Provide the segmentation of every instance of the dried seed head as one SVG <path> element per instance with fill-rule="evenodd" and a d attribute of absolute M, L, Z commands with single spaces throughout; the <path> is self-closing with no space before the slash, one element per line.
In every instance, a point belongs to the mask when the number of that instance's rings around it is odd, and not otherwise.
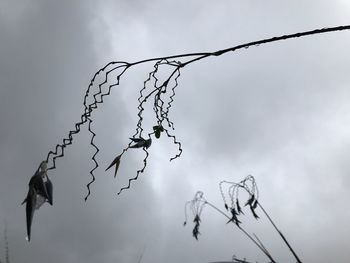
<path fill-rule="evenodd" d="M 193 229 L 192 233 L 194 238 L 197 240 L 198 240 L 198 235 L 200 234 L 199 229 L 199 223 L 197 223 Z"/>
<path fill-rule="evenodd" d="M 199 215 L 196 215 L 193 221 L 193 222 L 198 223 L 201 221 Z"/>
<path fill-rule="evenodd" d="M 255 197 L 253 193 L 247 201 L 245 205 L 245 206 L 249 205 L 250 207 L 255 199 Z"/>

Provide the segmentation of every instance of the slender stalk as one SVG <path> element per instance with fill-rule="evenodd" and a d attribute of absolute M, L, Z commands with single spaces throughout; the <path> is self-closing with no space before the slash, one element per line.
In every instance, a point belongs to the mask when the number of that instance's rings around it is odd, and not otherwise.
<path fill-rule="evenodd" d="M 243 48 L 248 48 L 252 46 L 258 46 L 260 45 L 283 40 L 287 40 L 289 39 L 302 37 L 312 35 L 337 31 L 348 30 L 350 29 L 350 25 L 343 25 L 345 26 L 341 26 L 326 28 L 316 29 L 314 30 L 301 32 L 292 34 L 269 38 L 255 41 L 246 43 L 225 49 L 210 53 L 202 55 L 200 57 L 190 60 L 187 62 L 183 64 L 183 66 L 210 56 L 220 56 L 228 52 L 232 52 Z"/>
<path fill-rule="evenodd" d="M 261 241 L 256 234 L 253 233 L 254 236 L 258 242 L 265 251 L 270 254 Z"/>
<path fill-rule="evenodd" d="M 280 230 L 279 230 L 274 222 L 266 211 L 260 203 L 259 201 L 258 204 L 258 205 L 268 219 L 275 229 L 278 232 L 282 239 L 288 247 L 291 252 L 297 261 L 297 263 L 302 263 L 302 262 L 299 258 L 296 253 L 291 246 Z"/>
<path fill-rule="evenodd" d="M 334 27 L 324 28 L 301 32 L 275 37 L 259 40 L 242 44 L 224 49 L 212 52 L 204 52 L 181 54 L 154 58 L 146 59 L 138 61 L 131 63 L 127 63 L 131 66 L 143 63 L 162 60 L 167 59 L 173 59 L 187 57 L 198 57 L 183 63 L 182 62 L 182 67 L 193 62 L 203 59 L 210 56 L 220 56 L 228 52 L 235 51 L 244 48 L 248 48 L 252 46 L 256 46 L 268 43 L 274 42 L 307 36 L 318 34 L 333 32 L 337 31 L 350 30 L 350 25 L 344 25 L 342 26 L 338 26 Z"/>
<path fill-rule="evenodd" d="M 256 245 L 269 259 L 270 259 L 272 263 L 276 263 L 276 262 L 272 257 L 270 253 L 263 247 L 248 233 L 241 227 L 240 226 L 236 226 Z M 226 218 L 231 219 L 228 215 L 214 205 L 210 203 L 207 201 L 205 201 L 205 204 L 209 205 L 211 207 L 226 217 Z"/>

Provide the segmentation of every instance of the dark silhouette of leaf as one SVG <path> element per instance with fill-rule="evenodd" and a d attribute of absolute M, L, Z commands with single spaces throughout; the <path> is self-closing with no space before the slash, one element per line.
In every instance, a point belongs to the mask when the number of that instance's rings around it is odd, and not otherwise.
<path fill-rule="evenodd" d="M 225 209 L 228 210 L 228 206 L 225 202 Z"/>
<path fill-rule="evenodd" d="M 231 222 L 235 223 L 238 227 L 241 222 L 240 220 L 238 220 L 237 214 L 238 216 L 237 210 L 236 212 L 235 208 L 231 208 L 231 212 L 232 216 L 230 220 L 225 224 L 227 224 Z"/>
<path fill-rule="evenodd" d="M 52 183 L 48 177 L 47 175 L 46 178 L 47 179 L 45 183 L 45 186 L 47 194 L 47 200 L 48 202 L 52 207 L 53 203 L 53 187 Z"/>
<path fill-rule="evenodd" d="M 258 204 L 258 200 L 255 199 L 252 205 L 253 209 L 256 209 Z"/>
<path fill-rule="evenodd" d="M 196 215 L 193 221 L 194 222 L 198 224 L 199 224 L 200 220 L 201 222 L 199 215 Z"/>
<path fill-rule="evenodd" d="M 250 209 L 255 219 L 259 219 L 259 217 L 256 213 L 255 210 L 252 205 L 250 205 Z"/>
<path fill-rule="evenodd" d="M 27 234 L 27 239 L 29 243 L 31 236 L 31 227 L 35 210 L 39 209 L 43 203 L 48 202 L 52 205 L 52 188 L 53 190 L 52 184 L 48 177 L 46 173 L 47 171 L 47 166 L 45 161 L 43 161 L 35 173 L 31 178 L 29 182 L 29 189 L 26 197 L 22 204 L 26 203 L 26 212 Z"/>
<path fill-rule="evenodd" d="M 239 214 L 244 214 L 239 203 L 239 201 L 237 198 L 236 202 L 237 210 Z"/>
<path fill-rule="evenodd" d="M 157 139 L 160 138 L 161 134 L 162 131 L 163 133 L 164 129 L 161 125 L 156 125 L 158 126 L 153 126 L 153 131 L 154 129 L 155 136 Z"/>
<path fill-rule="evenodd" d="M 155 136 L 158 140 L 160 138 L 161 134 L 162 133 L 158 130 L 156 130 L 155 132 Z"/>
<path fill-rule="evenodd" d="M 245 204 L 245 206 L 250 205 L 252 204 L 255 199 L 255 198 L 254 194 L 252 194 Z"/>
<path fill-rule="evenodd" d="M 107 168 L 106 171 L 112 167 L 114 164 L 115 166 L 115 170 L 114 177 L 116 177 L 117 173 L 120 163 L 121 155 L 118 155 Z"/>
<path fill-rule="evenodd" d="M 153 126 L 153 130 L 155 131 L 159 130 L 157 131 L 162 132 L 164 131 L 164 128 L 160 125 L 156 125 L 158 126 Z"/>
<path fill-rule="evenodd" d="M 129 138 L 134 142 L 136 143 L 128 148 L 144 148 L 144 146 L 147 150 L 151 145 L 152 143 L 152 139 L 151 138 L 146 140 L 142 138 Z"/>
<path fill-rule="evenodd" d="M 196 224 L 192 232 L 193 236 L 197 241 L 198 239 L 198 235 L 200 234 L 199 229 L 199 224 Z"/>

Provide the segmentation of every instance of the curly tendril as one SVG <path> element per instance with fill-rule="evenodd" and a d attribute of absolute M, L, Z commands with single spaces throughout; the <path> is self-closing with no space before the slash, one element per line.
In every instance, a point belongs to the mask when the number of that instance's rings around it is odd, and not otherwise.
<path fill-rule="evenodd" d="M 47 170 L 52 170 L 56 168 L 56 160 L 64 156 L 65 152 L 65 148 L 73 143 L 73 136 L 79 133 L 83 125 L 88 123 L 88 130 L 91 135 L 90 143 L 94 150 L 94 152 L 91 158 L 95 166 L 90 170 L 91 180 L 86 186 L 88 191 L 85 201 L 91 193 L 90 187 L 95 180 L 94 172 L 99 166 L 96 157 L 100 150 L 95 142 L 96 134 L 92 131 L 93 113 L 98 107 L 98 104 L 102 104 L 104 97 L 110 95 L 112 88 L 120 85 L 120 79 L 128 69 L 137 65 L 146 63 L 153 62 L 153 70 L 149 72 L 148 76 L 139 92 L 138 103 L 138 121 L 136 127 L 136 132 L 132 136 L 133 139 L 141 138 L 144 130 L 143 121 L 144 104 L 149 101 L 153 101 L 153 109 L 157 126 L 164 128 L 164 132 L 178 148 L 178 153 L 169 160 L 171 161 L 181 156 L 182 150 L 181 143 L 177 140 L 176 136 L 170 133 L 164 126 L 174 130 L 174 125 L 169 116 L 170 111 L 176 95 L 175 90 L 178 86 L 178 80 L 181 75 L 180 71 L 188 65 L 209 57 L 217 57 L 227 53 L 251 47 L 257 47 L 264 44 L 285 40 L 338 31 L 349 30 L 349 25 L 318 29 L 253 41 L 213 52 L 208 52 L 192 53 L 161 57 L 146 59 L 131 63 L 122 61 L 114 61 L 110 62 L 96 72 L 91 80 L 85 93 L 83 104 L 84 110 L 80 117 L 80 121 L 74 124 L 74 129 L 70 130 L 67 137 L 63 138 L 62 143 L 57 144 L 54 149 L 48 152 L 46 160 L 51 166 Z M 253 198 L 256 199 L 258 194 L 257 189 L 254 185 L 254 181 L 248 179 L 240 187 L 251 190 L 250 195 L 257 195 Z M 146 156 L 143 161 L 144 165 L 137 173 L 135 177 L 130 179 L 127 187 L 121 189 L 119 193 L 123 190 L 129 189 L 132 181 L 137 180 L 140 173 L 143 173 L 147 165 L 148 152 L 145 148 Z M 174 68 L 164 81 L 160 81 L 158 75 L 160 68 L 167 66 Z M 237 189 L 232 185 L 229 194 L 232 204 L 238 194 Z M 130 141 L 120 155 L 120 157 L 127 152 L 131 145 Z M 114 83 L 110 84 L 109 83 L 111 73 L 118 80 Z M 95 83 L 98 76 L 104 76 L 103 82 Z M 104 86 L 108 87 L 106 92 L 101 91 Z M 253 182 L 253 186 L 244 185 Z M 150 138 L 155 133 L 148 133 Z M 156 138 L 160 137 L 157 129 L 158 134 Z M 92 90 L 96 90 L 94 94 Z M 91 100 L 90 104 L 87 100 Z"/>

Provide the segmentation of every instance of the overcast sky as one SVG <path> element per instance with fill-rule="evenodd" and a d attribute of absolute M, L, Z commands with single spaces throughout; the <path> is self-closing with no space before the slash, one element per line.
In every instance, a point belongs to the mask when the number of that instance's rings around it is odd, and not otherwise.
<path fill-rule="evenodd" d="M 90 145 L 90 136 L 85 125 L 66 151 L 66 156 L 57 161 L 57 169 L 49 173 L 54 189 L 54 206 L 46 204 L 35 213 L 32 228 L 32 242 L 26 242 L 25 207 L 20 205 L 27 193 L 29 179 L 50 150 L 63 139 L 79 120 L 83 109 L 83 96 L 93 74 L 111 60 L 133 61 L 153 57 L 192 52 L 213 51 L 254 40 L 318 28 L 350 24 L 350 2 L 343 0 L 327 1 L 315 0 L 309 1 L 191 0 L 121 1 L 34 1 L 0 0 L 0 233 L 7 227 L 11 262 L 75 262 L 88 263 L 137 262 L 143 254 L 141 263 L 168 262 L 206 262 L 230 259 L 233 255 L 253 261 L 267 262 L 265 256 L 225 218 L 208 207 L 203 211 L 199 242 L 192 237 L 192 219 L 183 227 L 185 202 L 198 190 L 204 191 L 206 198 L 220 208 L 224 207 L 218 186 L 220 180 L 239 181 L 249 174 L 255 175 L 260 191 L 260 201 L 270 213 L 304 262 L 349 262 L 350 211 L 348 207 L 350 179 L 350 74 L 350 30 L 273 43 L 200 61 L 184 68 L 170 116 L 175 124 L 177 138 L 182 142 L 183 156 L 170 163 L 169 158 L 176 154 L 176 148 L 169 139 L 162 138 L 152 143 L 147 169 L 133 185 L 131 190 L 115 195 L 142 164 L 143 153 L 131 150 L 123 157 L 117 179 L 113 179 L 113 171 L 103 171 L 128 142 L 136 127 L 138 92 L 153 64 L 143 65 L 127 72 L 118 86 L 93 115 L 93 126 L 100 151 L 97 159 L 100 164 L 90 198 L 84 203 L 94 150 Z M 247 211 L 243 224 L 250 233 L 256 233 L 279 262 L 296 262 L 264 217 L 257 223 Z M 0 257 L 4 259 L 4 237 L 0 234 Z M 151 119 L 145 123 L 145 130 L 151 130 L 155 121 Z"/>

